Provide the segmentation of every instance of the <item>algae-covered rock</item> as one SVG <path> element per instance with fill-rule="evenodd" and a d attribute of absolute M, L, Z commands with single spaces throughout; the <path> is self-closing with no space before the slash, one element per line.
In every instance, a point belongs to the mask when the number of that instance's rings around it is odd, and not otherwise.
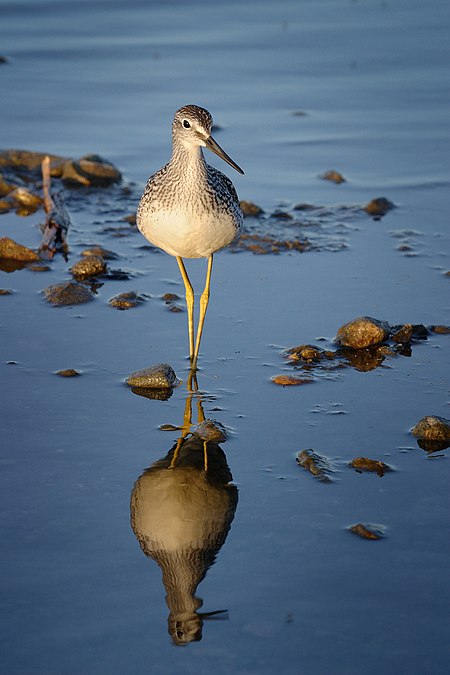
<path fill-rule="evenodd" d="M 333 182 L 336 184 L 340 184 L 345 182 L 346 180 L 343 175 L 339 172 L 335 170 L 330 170 L 321 175 L 321 179 Z"/>
<path fill-rule="evenodd" d="M 249 201 L 241 200 L 240 203 L 240 207 L 242 211 L 244 216 L 249 217 L 257 217 L 263 214 L 263 209 L 254 203 Z"/>
<path fill-rule="evenodd" d="M 104 187 L 121 181 L 121 174 L 112 163 L 96 155 L 88 155 L 77 161 L 71 160 L 64 163 L 62 175 L 63 182 L 70 186 L 71 185 L 100 187 Z"/>
<path fill-rule="evenodd" d="M 206 419 L 195 427 L 192 433 L 199 437 L 203 441 L 219 443 L 226 441 L 228 437 L 225 427 L 219 422 L 210 419 Z"/>

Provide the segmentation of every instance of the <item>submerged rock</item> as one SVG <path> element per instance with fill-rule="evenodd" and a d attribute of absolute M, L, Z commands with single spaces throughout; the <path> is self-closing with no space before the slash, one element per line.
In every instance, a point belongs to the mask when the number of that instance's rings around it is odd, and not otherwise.
<path fill-rule="evenodd" d="M 77 279 L 83 279 L 101 275 L 106 273 L 107 266 L 102 256 L 94 255 L 90 255 L 84 257 L 72 266 L 71 271 L 72 275 Z"/>
<path fill-rule="evenodd" d="M 331 351 L 326 351 L 313 345 L 300 345 L 289 349 L 286 353 L 288 359 L 296 362 L 315 363 L 319 362 L 324 359 L 329 359 L 334 357 L 335 353 Z"/>
<path fill-rule="evenodd" d="M 421 439 L 437 441 L 450 441 L 450 420 L 437 416 L 425 416 L 415 425 L 411 431 L 413 435 Z"/>
<path fill-rule="evenodd" d="M 175 387 L 180 383 L 176 376 L 175 372 L 171 366 L 167 364 L 156 364 L 156 365 L 136 371 L 129 376 L 126 381 L 129 386 L 134 388 L 157 389 L 170 389 Z"/>
<path fill-rule="evenodd" d="M 69 369 L 65 369 L 57 371 L 56 374 L 62 377 L 70 378 L 71 377 L 76 377 L 82 374 L 78 371 L 72 368 L 67 368 Z"/>
<path fill-rule="evenodd" d="M 240 203 L 240 207 L 245 217 L 257 217 L 263 214 L 264 212 L 262 208 L 252 202 L 243 200 Z"/>
<path fill-rule="evenodd" d="M 363 208 L 368 214 L 376 217 L 380 217 L 386 214 L 391 209 L 395 208 L 395 205 L 386 198 L 380 197 L 372 200 Z"/>
<path fill-rule="evenodd" d="M 401 344 L 408 344 L 411 340 L 413 336 L 413 324 L 405 324 L 399 327 L 395 327 L 393 334 L 391 335 L 391 339 L 395 342 Z"/>
<path fill-rule="evenodd" d="M 327 180 L 335 183 L 336 184 L 340 184 L 344 182 L 346 182 L 346 180 L 342 174 L 337 171 L 333 170 L 331 170 L 326 172 L 320 176 L 323 180 Z"/>
<path fill-rule="evenodd" d="M 297 454 L 297 463 L 317 478 L 322 481 L 328 482 L 333 480 L 332 476 L 333 470 L 330 461 L 325 457 L 318 454 L 312 449 L 305 449 Z"/>
<path fill-rule="evenodd" d="M 358 523 L 350 527 L 349 530 L 353 533 L 364 539 L 371 540 L 377 540 L 381 539 L 384 535 L 384 527 L 379 525 L 375 525 Z"/>
<path fill-rule="evenodd" d="M 145 302 L 145 298 L 134 291 L 120 293 L 109 300 L 109 305 L 117 309 L 122 310 L 126 310 L 137 306 Z"/>
<path fill-rule="evenodd" d="M 445 335 L 450 334 L 450 327 L 445 325 L 434 325 L 430 327 L 431 331 L 436 334 L 440 334 Z"/>
<path fill-rule="evenodd" d="M 361 349 L 380 344 L 388 338 L 389 334 L 389 325 L 385 322 L 367 316 L 363 316 L 351 321 L 339 328 L 337 335 L 335 339 L 336 343 L 344 347 L 348 347 L 354 349 Z"/>
<path fill-rule="evenodd" d="M 360 472 L 366 471 L 367 472 L 374 472 L 378 474 L 381 478 L 384 474 L 384 473 L 390 471 L 390 467 L 381 461 L 371 459 L 364 457 L 356 457 L 348 465 Z"/>
<path fill-rule="evenodd" d="M 88 155 L 81 158 L 77 161 L 71 160 L 66 162 L 63 167 L 62 178 L 63 182 L 69 185 L 89 186 L 98 187 L 105 187 L 114 183 L 120 182 L 122 177 L 120 173 L 113 164 L 97 155 Z"/>
<path fill-rule="evenodd" d="M 86 286 L 81 283 L 75 282 L 65 282 L 60 284 L 52 285 L 47 288 L 43 291 L 47 301 L 53 304 L 63 306 L 88 303 L 94 299 L 94 293 Z"/>
<path fill-rule="evenodd" d="M 27 247 L 22 245 L 7 237 L 2 237 L 0 240 L 0 258 L 14 260 L 24 262 L 30 262 L 39 260 L 38 254 L 34 251 Z"/>
<path fill-rule="evenodd" d="M 95 256 L 103 258 L 105 260 L 114 260 L 118 258 L 118 255 L 111 251 L 100 246 L 93 246 L 82 251 L 81 254 L 84 257 Z"/>
<path fill-rule="evenodd" d="M 284 374 L 272 376 L 271 381 L 274 383 L 281 386 L 297 386 L 315 382 L 310 378 L 302 378 L 295 376 Z"/>

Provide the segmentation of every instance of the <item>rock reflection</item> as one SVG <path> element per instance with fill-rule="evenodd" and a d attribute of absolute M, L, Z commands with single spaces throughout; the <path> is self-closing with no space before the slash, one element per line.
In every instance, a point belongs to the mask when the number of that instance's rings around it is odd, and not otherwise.
<path fill-rule="evenodd" d="M 224 452 L 218 444 L 227 438 L 221 425 L 211 420 L 205 420 L 200 396 L 191 390 L 186 400 L 183 426 L 180 437 L 165 457 L 157 461 L 143 473 L 134 485 L 131 495 L 131 526 L 143 552 L 157 562 L 162 572 L 162 580 L 166 590 L 166 601 L 169 609 L 168 630 L 175 645 L 184 645 L 190 642 L 201 640 L 203 620 L 223 615 L 225 610 L 206 613 L 198 612 L 204 602 L 195 595 L 196 589 L 205 576 L 225 541 L 234 516 L 238 500 L 238 489 L 231 483 L 232 477 Z M 192 405 L 194 398 L 197 405 L 198 417 L 198 427 L 192 427 Z"/>

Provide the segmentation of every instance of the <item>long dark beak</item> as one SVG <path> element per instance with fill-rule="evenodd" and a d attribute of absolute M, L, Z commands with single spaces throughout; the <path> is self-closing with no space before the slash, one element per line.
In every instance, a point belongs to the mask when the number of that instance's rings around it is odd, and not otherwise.
<path fill-rule="evenodd" d="M 244 172 L 225 152 L 210 135 L 205 141 L 206 146 L 214 153 L 220 157 L 237 171 L 241 174 L 244 174 Z"/>

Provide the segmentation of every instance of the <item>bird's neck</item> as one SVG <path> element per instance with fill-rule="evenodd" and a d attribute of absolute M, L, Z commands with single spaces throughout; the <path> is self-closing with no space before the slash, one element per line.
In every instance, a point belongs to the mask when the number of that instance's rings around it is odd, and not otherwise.
<path fill-rule="evenodd" d="M 206 174 L 206 162 L 203 155 L 202 148 L 199 146 L 185 145 L 178 140 L 174 139 L 173 141 L 172 156 L 170 163 L 173 169 L 182 168 L 182 170 L 191 175 L 194 174 Z"/>

